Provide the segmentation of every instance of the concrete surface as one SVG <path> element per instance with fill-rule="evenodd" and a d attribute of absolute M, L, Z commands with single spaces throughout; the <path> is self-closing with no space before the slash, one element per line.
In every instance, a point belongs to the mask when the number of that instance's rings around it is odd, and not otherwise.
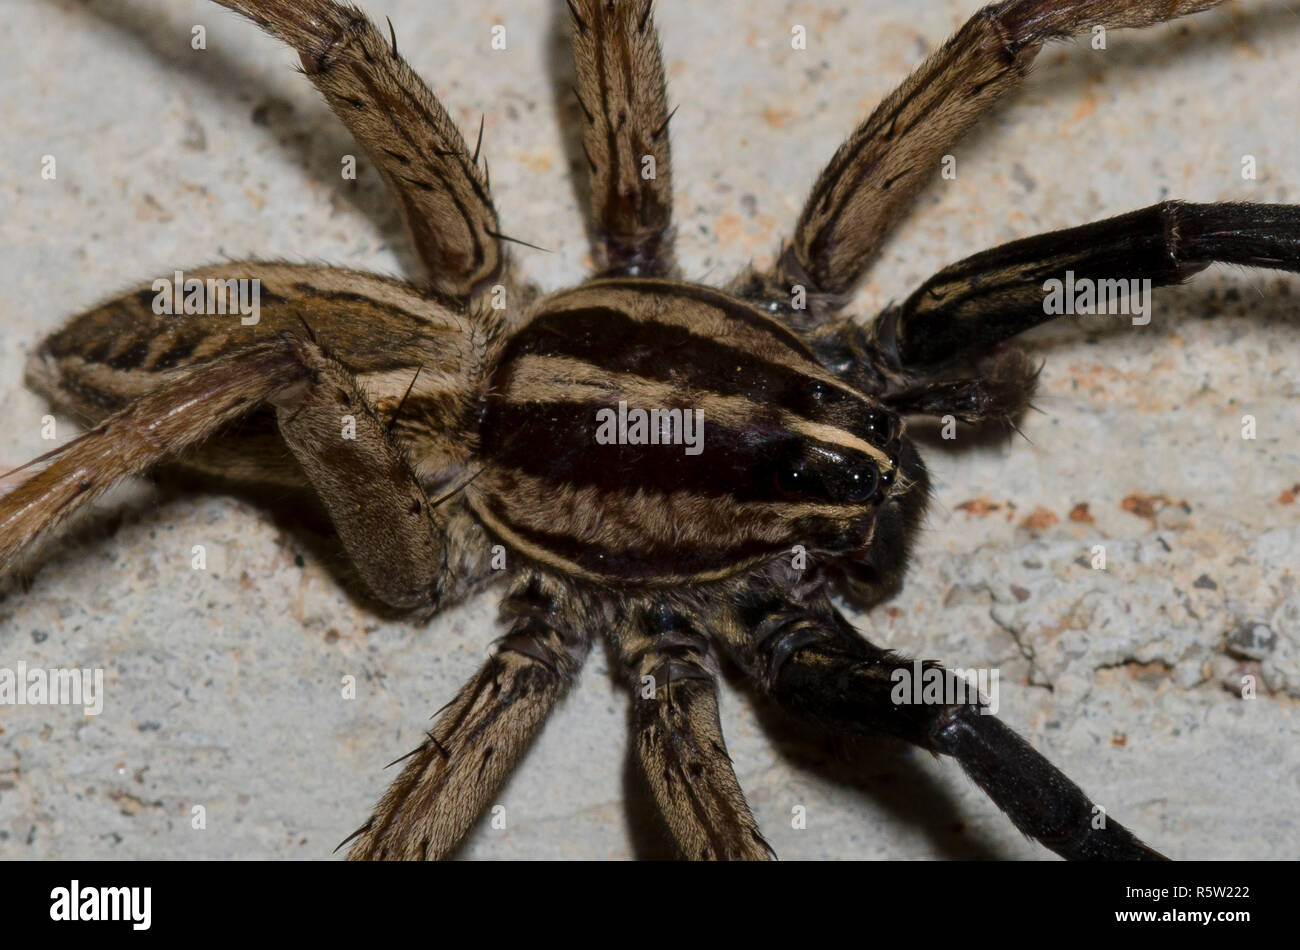
<path fill-rule="evenodd" d="M 1001 670 L 1001 716 L 1150 843 L 1177 858 L 1300 858 L 1300 503 L 1300 354 L 1296 278 L 1217 267 L 1188 285 L 1159 294 L 1152 324 L 1142 329 L 1060 323 L 1033 343 L 1047 367 L 1026 440 L 927 442 L 938 498 L 907 586 L 888 609 L 858 620 L 874 639 L 916 655 Z M 497 629 L 490 594 L 421 627 L 376 619 L 346 597 L 311 548 L 246 502 L 213 495 L 173 496 L 141 481 L 103 505 L 87 527 L 51 550 L 27 589 L 10 580 L 0 601 L 0 665 L 103 667 L 108 695 L 100 717 L 59 706 L 0 708 L 0 857 L 322 858 L 362 820 L 393 774 L 382 766 L 413 746 L 428 718 L 480 664 Z M 226 256 L 308 258 L 388 272 L 412 272 L 399 221 L 372 168 L 348 184 L 338 170 L 352 143 L 280 46 L 232 15 L 196 1 L 9 0 L 0 44 L 3 139 L 0 149 L 1 464 L 41 454 L 42 403 L 20 384 L 25 353 L 69 316 L 113 292 Z M 1024 90 L 957 149 L 957 180 L 936 183 L 890 242 L 854 304 L 866 317 L 947 262 L 996 243 L 1137 208 L 1166 197 L 1300 203 L 1300 17 L 1282 0 L 1250 0 L 1148 32 L 1112 32 L 1105 52 L 1082 44 L 1050 46 Z M 875 101 L 977 7 L 973 0 L 663 3 L 658 14 L 670 80 L 680 258 L 688 274 L 719 283 L 750 258 L 770 256 L 821 164 Z M 553 96 L 564 55 L 555 6 L 534 0 L 465 4 L 386 0 L 366 4 L 372 17 L 392 16 L 401 49 L 469 130 L 486 114 L 485 143 L 504 229 L 555 251 L 515 255 L 527 274 L 549 290 L 580 280 L 589 259 L 558 128 L 576 113 Z M 954 765 L 886 745 L 846 762 L 831 746 L 778 727 L 732 683 L 722 695 L 724 726 L 738 774 L 767 836 L 783 858 L 1051 857 L 1023 839 Z M 462 853 L 473 858 L 622 858 L 663 851 L 626 774 L 626 703 L 600 650 L 501 796 L 507 828 L 479 824 Z M 1261 680 L 1256 699 L 1231 694 L 1244 671 Z M 492 24 L 507 25 L 507 51 L 489 50 Z M 190 548 L 208 546 L 209 571 L 191 570 Z M 1087 566 L 1093 544 L 1107 546 L 1107 570 Z M 790 49 L 792 25 L 807 26 L 808 50 Z M 207 26 L 207 50 L 190 49 L 192 25 Z M 358 677 L 357 699 L 340 698 L 342 676 Z M 1257 419 L 1258 439 L 1239 437 L 1244 414 Z M 1244 154 L 1256 156 L 1258 179 L 1242 180 Z M 45 154 L 57 158 L 56 180 L 39 176 Z M 195 804 L 206 807 L 206 830 L 190 827 Z M 807 828 L 791 827 L 796 805 L 807 808 Z"/>

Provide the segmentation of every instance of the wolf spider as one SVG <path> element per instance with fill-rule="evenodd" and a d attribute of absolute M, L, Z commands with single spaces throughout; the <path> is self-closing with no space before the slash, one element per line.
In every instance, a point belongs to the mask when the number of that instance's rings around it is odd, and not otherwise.
<path fill-rule="evenodd" d="M 980 10 L 861 124 L 824 169 L 772 268 L 746 271 L 720 290 L 680 279 L 674 259 L 667 99 L 651 0 L 568 0 L 597 274 L 577 287 L 542 297 L 512 279 L 486 173 L 438 101 L 398 54 L 395 42 L 355 8 L 323 0 L 219 0 L 296 49 L 304 71 L 368 153 L 396 200 L 426 275 L 418 285 L 336 268 L 255 262 L 221 265 L 190 275 L 202 281 L 259 280 L 264 305 L 257 324 L 157 314 L 152 286 L 100 304 L 45 340 L 28 367 L 34 388 L 94 428 L 39 460 L 0 501 L 0 566 L 125 477 L 166 466 L 231 480 L 315 490 L 363 583 L 382 603 L 428 616 L 507 575 L 506 632 L 489 660 L 447 707 L 352 842 L 350 858 L 439 858 L 452 852 L 574 680 L 595 634 L 605 632 L 631 686 L 634 752 L 676 844 L 688 858 L 769 858 L 724 748 L 716 705 L 719 651 L 779 708 L 835 733 L 893 737 L 954 758 L 1023 833 L 1066 858 L 1160 858 L 1114 819 L 1100 822 L 1086 794 L 976 701 L 897 703 L 892 675 L 912 662 L 864 640 L 831 602 L 836 593 L 867 609 L 897 591 L 928 498 L 928 477 L 903 419 L 950 415 L 966 423 L 1013 423 L 1029 404 L 1038 371 L 1009 339 L 1046 321 L 1042 283 L 1071 269 L 1078 279 L 1142 278 L 1174 285 L 1215 261 L 1300 271 L 1300 207 L 1164 202 L 1129 214 L 1004 245 L 949 266 L 864 326 L 844 313 L 846 300 L 888 233 L 956 141 L 1022 78 L 1045 42 L 1102 27 L 1140 27 L 1212 7 L 1220 0 L 1010 0 Z M 595 443 L 597 412 L 620 405 L 664 411 L 659 434 L 681 435 L 680 412 L 702 410 L 707 441 L 697 457 L 671 444 Z M 509 568 L 495 571 L 494 552 L 505 550 Z"/>

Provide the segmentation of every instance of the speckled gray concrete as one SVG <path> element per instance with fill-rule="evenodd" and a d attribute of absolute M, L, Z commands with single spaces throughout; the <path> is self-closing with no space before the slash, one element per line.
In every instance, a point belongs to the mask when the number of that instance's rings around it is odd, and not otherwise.
<path fill-rule="evenodd" d="M 1300 503 L 1300 345 L 1296 279 L 1216 267 L 1186 287 L 1162 292 L 1147 328 L 1052 327 L 1033 344 L 1047 365 L 1028 441 L 926 443 L 938 494 L 913 572 L 892 608 L 858 620 L 875 640 L 917 655 L 1002 670 L 1001 715 L 1140 835 L 1176 858 L 1300 857 L 1300 796 Z M 482 660 L 496 631 L 494 598 L 486 595 L 424 627 L 375 619 L 347 598 L 311 551 L 248 504 L 219 496 L 166 497 L 143 481 L 121 492 L 74 540 L 53 546 L 26 592 L 9 583 L 0 606 L 0 665 L 104 667 L 108 696 L 99 718 L 62 706 L 0 710 L 0 857 L 323 857 L 362 820 L 428 719 Z M 281 47 L 232 15 L 195 2 L 9 0 L 0 50 L 4 138 L 0 148 L 1 463 L 18 463 L 49 448 L 39 437 L 43 404 L 20 385 L 25 353 L 68 316 L 112 292 L 215 259 L 284 256 L 410 274 L 400 224 L 372 168 L 343 183 L 339 157 L 355 148 Z M 957 150 L 958 178 L 934 186 L 885 249 L 854 305 L 866 317 L 949 261 L 999 242 L 1148 205 L 1164 197 L 1300 202 L 1300 18 L 1281 0 L 1251 0 L 1144 33 L 1111 33 L 1107 50 L 1052 46 L 1023 90 Z M 971 0 L 663 3 L 658 15 L 670 80 L 680 258 L 688 274 L 716 282 L 773 250 L 819 168 L 850 128 L 976 5 Z M 485 147 L 504 228 L 556 250 L 515 254 L 520 267 L 548 290 L 579 280 L 589 260 L 558 126 L 574 116 L 553 97 L 560 46 L 553 6 L 536 0 L 465 4 L 386 0 L 368 11 L 393 18 L 400 47 L 467 129 L 486 113 Z M 785 731 L 776 742 L 741 689 L 726 686 L 721 711 L 736 769 L 767 836 L 784 858 L 1049 857 L 1022 838 L 951 763 L 887 746 L 849 768 Z M 479 824 L 462 853 L 475 858 L 623 857 L 655 852 L 640 806 L 627 809 L 625 703 L 600 650 L 501 796 L 507 828 Z M 1259 697 L 1245 702 L 1223 688 L 1246 670 L 1262 677 Z M 1248 621 L 1269 626 L 1262 646 L 1229 640 Z M 190 570 L 190 547 L 202 542 L 211 554 L 207 573 Z M 1107 571 L 1079 562 L 1095 543 L 1107 545 Z M 508 50 L 489 50 L 491 24 L 507 25 Z M 191 25 L 207 25 L 207 51 L 190 49 Z M 791 25 L 807 26 L 808 50 L 790 49 Z M 340 699 L 340 677 L 358 677 L 357 699 Z M 1241 179 L 1242 155 L 1257 157 L 1258 180 Z M 1240 439 L 1242 415 L 1258 419 L 1258 439 Z M 56 181 L 39 177 L 44 154 L 58 159 Z M 207 830 L 190 828 L 194 804 L 207 807 Z M 793 806 L 807 807 L 807 829 L 791 828 Z"/>

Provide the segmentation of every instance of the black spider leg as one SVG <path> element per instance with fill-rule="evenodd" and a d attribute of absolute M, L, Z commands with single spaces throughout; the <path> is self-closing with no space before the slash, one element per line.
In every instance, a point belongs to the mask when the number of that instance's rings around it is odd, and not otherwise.
<path fill-rule="evenodd" d="M 1017 734 L 981 707 L 981 702 L 895 704 L 896 670 L 916 671 L 912 661 L 875 646 L 863 639 L 832 605 L 823 589 L 811 592 L 804 603 L 761 573 L 750 579 L 714 625 L 727 650 L 751 681 L 790 714 L 840 733 L 895 736 L 936 754 L 951 755 L 1021 831 L 1067 859 L 1159 860 L 1163 858 L 1094 804 L 1083 791 Z M 924 669 L 940 670 L 937 664 L 927 662 Z"/>
<path fill-rule="evenodd" d="M 1147 208 L 1093 223 L 1015 241 L 972 256 L 943 269 L 920 286 L 898 307 L 886 310 L 870 329 L 872 347 L 893 365 L 907 370 L 928 369 L 971 357 L 1059 315 L 1048 304 L 1048 281 L 1079 282 L 1150 280 L 1152 287 L 1179 283 L 1215 262 L 1300 272 L 1300 206 L 1238 203 L 1198 204 L 1168 201 Z"/>
<path fill-rule="evenodd" d="M 1053 285 L 1065 289 L 1087 285 L 1130 320 L 1139 303 L 1151 317 L 1143 281 L 1150 281 L 1150 288 L 1180 283 L 1215 262 L 1295 271 L 1300 270 L 1300 206 L 1238 203 L 1198 204 L 1170 201 L 1093 223 L 1022 239 L 976 254 L 938 271 L 897 306 L 887 308 L 867 327 L 845 317 L 809 334 L 809 343 L 825 366 L 902 415 L 953 416 L 969 424 L 992 420 L 1012 424 L 1030 404 L 1039 369 L 1007 340 L 1060 315 L 1052 304 Z M 953 372 L 972 368 L 975 372 L 953 378 Z M 1144 295 L 1138 299 L 1128 292 L 1136 286 Z"/>

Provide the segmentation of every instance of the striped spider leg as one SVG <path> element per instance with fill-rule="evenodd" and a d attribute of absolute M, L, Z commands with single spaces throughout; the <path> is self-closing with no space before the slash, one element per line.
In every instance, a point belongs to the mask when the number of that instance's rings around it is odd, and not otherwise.
<path fill-rule="evenodd" d="M 477 165 L 478 151 L 470 152 L 456 126 L 432 92 L 397 52 L 395 39 L 385 36 L 357 7 L 324 0 L 214 0 L 244 15 L 297 51 L 302 69 L 371 158 L 396 200 L 431 288 L 461 305 L 490 287 L 501 276 L 506 264 L 500 232 L 485 173 Z"/>
<path fill-rule="evenodd" d="M 428 611 L 478 585 L 485 575 L 471 549 L 478 538 L 459 515 L 433 509 L 427 489 L 456 476 L 463 464 L 440 435 L 421 427 L 401 440 L 374 406 L 380 400 L 395 405 L 410 374 L 402 345 L 419 352 L 441 348 L 462 375 L 473 364 L 474 343 L 462 320 L 413 289 L 394 281 L 344 271 L 276 264 L 250 264 L 216 268 L 224 276 L 246 269 L 260 275 L 266 298 L 256 327 L 231 327 L 228 318 L 169 317 L 152 312 L 152 289 L 126 295 L 88 311 L 46 341 L 32 357 L 28 377 L 58 405 L 94 425 L 90 431 L 35 462 L 42 466 L 0 498 L 0 563 L 7 567 L 25 547 L 123 478 L 165 464 L 231 480 L 314 489 L 328 511 L 345 548 L 370 592 L 387 605 Z M 360 312 L 393 331 L 389 339 L 373 338 L 372 346 L 347 348 L 348 366 L 333 356 L 333 344 L 346 348 Z M 454 413 L 466 377 L 430 373 L 438 385 L 418 397 Z M 423 474 L 412 465 L 409 446 L 420 448 Z M 342 305 L 330 296 L 349 287 Z"/>

